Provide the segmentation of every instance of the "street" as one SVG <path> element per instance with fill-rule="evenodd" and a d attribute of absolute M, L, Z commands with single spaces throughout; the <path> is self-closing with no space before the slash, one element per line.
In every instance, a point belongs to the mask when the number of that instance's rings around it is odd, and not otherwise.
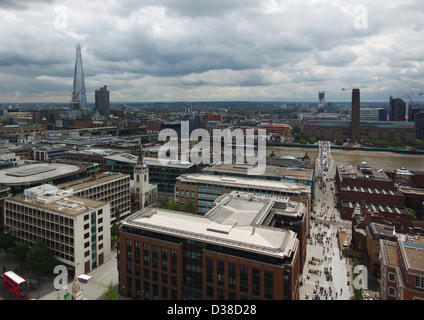
<path fill-rule="evenodd" d="M 350 221 L 341 221 L 339 213 L 335 206 L 334 191 L 335 187 L 333 179 L 329 181 L 321 186 L 318 182 L 315 192 L 313 211 L 311 214 L 310 238 L 308 239 L 307 246 L 306 260 L 301 278 L 302 282 L 300 289 L 300 300 L 350 300 L 352 296 L 350 278 L 350 269 L 349 260 L 342 256 L 337 234 L 341 227 L 350 232 Z"/>

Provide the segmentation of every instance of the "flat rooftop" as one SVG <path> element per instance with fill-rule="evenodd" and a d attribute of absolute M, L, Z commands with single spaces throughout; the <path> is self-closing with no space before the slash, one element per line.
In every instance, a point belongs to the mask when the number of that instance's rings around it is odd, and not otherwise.
<path fill-rule="evenodd" d="M 366 193 L 378 195 L 398 196 L 402 196 L 402 193 L 396 190 L 388 189 L 371 188 L 367 187 L 351 186 L 341 186 L 339 191 L 346 191 L 362 193 Z"/>
<path fill-rule="evenodd" d="M 194 166 L 194 164 L 189 162 L 184 163 L 179 161 L 167 161 L 161 162 L 158 158 L 144 157 L 143 158 L 143 159 L 146 165 L 157 166 L 173 167 L 178 168 L 189 168 L 193 166 Z M 114 155 L 105 157 L 107 159 L 113 160 L 115 161 L 124 162 L 132 164 L 136 164 L 138 160 L 138 156 L 133 155 L 129 153 L 122 153 Z"/>
<path fill-rule="evenodd" d="M 245 187 L 255 189 L 263 189 L 280 191 L 284 192 L 299 193 L 309 193 L 310 195 L 311 190 L 310 186 L 307 186 L 299 183 L 295 183 L 271 180 L 248 178 L 235 177 L 220 175 L 215 175 L 199 173 L 195 173 L 191 174 L 184 174 L 178 177 L 176 181 L 181 181 L 194 183 L 198 183 L 220 185 L 241 187 Z"/>
<path fill-rule="evenodd" d="M 46 198 L 42 196 L 35 198 L 29 199 L 22 195 L 17 195 L 9 198 L 9 200 L 20 203 L 25 206 L 30 206 L 39 208 L 43 210 L 55 212 L 60 214 L 64 214 L 72 216 L 78 215 L 87 211 L 91 211 L 91 208 L 96 208 L 105 205 L 105 202 L 102 202 L 86 198 L 71 196 L 58 199 L 44 204 L 41 200 Z"/>
<path fill-rule="evenodd" d="M 266 165 L 265 171 L 261 176 L 265 178 L 270 177 L 276 179 L 292 179 L 312 181 L 313 175 L 314 170 L 312 169 L 293 167 L 283 167 L 271 165 Z M 207 167 L 202 171 L 206 173 L 220 174 L 225 175 L 225 174 L 236 175 L 248 175 L 248 168 L 253 168 L 254 166 L 245 165 L 229 164 L 215 164 Z"/>
<path fill-rule="evenodd" d="M 94 175 L 96 176 L 84 178 L 71 181 L 58 185 L 59 189 L 72 189 L 75 191 L 86 189 L 94 186 L 112 181 L 126 177 L 130 177 L 129 175 L 120 173 L 110 172 L 105 172 Z"/>
<path fill-rule="evenodd" d="M 424 273 L 424 239 L 421 237 L 408 237 L 406 240 L 401 242 L 401 251 L 404 256 L 406 265 L 410 268 L 421 273 Z"/>
<path fill-rule="evenodd" d="M 364 178 L 377 179 L 391 181 L 391 178 L 388 177 L 384 171 L 384 169 L 378 168 L 372 168 L 367 165 L 362 165 L 362 164 L 357 166 L 347 165 L 339 165 L 337 166 L 338 170 L 340 176 L 344 177 L 359 178 Z"/>
<path fill-rule="evenodd" d="M 266 204 L 262 202 L 258 202 L 247 209 L 245 206 L 238 208 L 236 203 L 231 203 L 227 206 L 223 205 L 212 212 L 203 216 L 178 212 L 154 208 L 146 208 L 134 214 L 123 222 L 123 226 L 138 227 L 147 230 L 198 241 L 266 255 L 284 259 L 292 256 L 298 245 L 298 239 L 293 231 L 275 228 L 263 227 L 252 224 L 252 220 Z"/>
<path fill-rule="evenodd" d="M 68 164 L 51 162 L 53 163 L 33 163 L 7 168 L 0 170 L 0 180 L 3 185 L 19 185 L 37 183 L 46 182 L 65 176 L 76 174 L 85 170 L 85 167 Z"/>

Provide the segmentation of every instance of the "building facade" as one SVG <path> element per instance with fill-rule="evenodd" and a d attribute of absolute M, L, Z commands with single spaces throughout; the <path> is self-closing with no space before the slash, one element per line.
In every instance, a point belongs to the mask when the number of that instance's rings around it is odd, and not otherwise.
<path fill-rule="evenodd" d="M 153 208 L 146 208 L 134 214 L 122 224 L 119 234 L 119 254 L 118 258 L 119 280 L 119 291 L 122 295 L 145 300 L 180 300 L 191 299 L 214 300 L 266 299 L 275 300 L 298 300 L 300 277 L 299 244 L 294 231 L 261 226 L 258 219 L 266 216 L 270 202 L 258 200 L 244 202 L 236 198 L 228 198 L 218 203 L 216 207 L 204 216 L 183 213 Z"/>
<path fill-rule="evenodd" d="M 119 219 L 125 219 L 131 212 L 130 176 L 125 174 L 110 172 L 98 173 L 92 177 L 74 180 L 57 186 L 62 190 L 71 190 L 75 196 L 91 199 L 98 201 L 110 203 L 110 220 L 111 224 L 117 222 L 117 214 L 119 214 Z"/>
<path fill-rule="evenodd" d="M 64 192 L 53 186 L 47 184 L 40 186 L 26 189 L 23 195 L 14 196 L 5 200 L 5 224 L 7 232 L 20 242 L 32 246 L 40 240 L 44 242 L 57 260 L 65 265 L 71 274 L 78 274 L 87 273 L 110 259 L 111 252 L 110 237 L 110 204 L 75 196 L 70 192 Z"/>
<path fill-rule="evenodd" d="M 105 84 L 105 86 L 99 89 L 95 90 L 95 109 L 100 115 L 104 116 L 108 116 L 110 113 L 110 103 L 109 90 L 108 92 L 107 87 Z"/>
<path fill-rule="evenodd" d="M 153 185 L 149 183 L 149 168 L 145 163 L 143 157 L 142 151 L 140 149 L 138 160 L 136 165 L 134 169 L 134 186 L 133 191 L 135 206 L 136 209 L 139 210 L 155 202 L 158 198 L 157 185 Z"/>
<path fill-rule="evenodd" d="M 421 236 L 407 236 L 397 237 L 395 241 L 384 240 L 380 240 L 380 253 L 381 271 L 380 292 L 381 300 L 424 300 L 424 261 L 422 258 L 424 251 L 424 238 Z"/>
<path fill-rule="evenodd" d="M 212 208 L 216 199 L 223 194 L 233 191 L 237 191 L 257 193 L 274 196 L 285 196 L 294 201 L 299 201 L 305 203 L 309 215 L 311 200 L 311 187 L 299 184 L 268 180 L 224 176 L 205 174 L 195 174 L 185 174 L 178 177 L 175 186 L 175 201 L 179 204 L 179 208 L 183 209 L 186 203 L 190 200 L 194 205 L 196 214 L 204 214 Z"/>

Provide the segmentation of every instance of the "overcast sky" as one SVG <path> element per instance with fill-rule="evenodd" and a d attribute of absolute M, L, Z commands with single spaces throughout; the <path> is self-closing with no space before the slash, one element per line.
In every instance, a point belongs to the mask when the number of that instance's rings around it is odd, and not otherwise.
<path fill-rule="evenodd" d="M 360 88 L 362 101 L 378 100 L 389 101 L 389 94 L 406 99 L 406 93 L 416 93 L 411 99 L 420 100 L 417 93 L 424 92 L 424 0 L 416 0 L 183 0 L 148 0 L 108 1 L 0 0 L 0 102 L 7 103 L 29 102 L 69 102 L 71 97 L 76 46 L 80 42 L 88 102 L 94 102 L 94 90 L 107 84 L 112 102 L 259 100 L 292 101 L 318 101 L 318 91 L 326 91 L 326 101 L 351 101 L 351 88 Z"/>

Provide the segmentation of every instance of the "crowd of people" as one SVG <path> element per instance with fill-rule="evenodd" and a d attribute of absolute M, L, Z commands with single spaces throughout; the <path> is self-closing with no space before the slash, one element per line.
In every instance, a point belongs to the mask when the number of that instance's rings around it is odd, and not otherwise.
<path fill-rule="evenodd" d="M 313 256 L 307 263 L 306 277 L 302 280 L 310 280 L 314 281 L 314 286 L 305 295 L 305 299 L 319 300 L 324 299 L 329 300 L 340 299 L 343 292 L 343 288 L 336 289 L 333 281 L 334 271 L 334 265 L 335 259 L 343 259 L 342 255 L 338 253 L 336 249 L 338 241 L 336 222 L 336 213 L 328 204 L 333 202 L 328 198 L 333 196 L 332 192 L 327 192 L 331 189 L 331 182 L 319 186 L 321 193 L 318 197 L 315 213 L 315 220 L 311 226 L 309 244 L 316 248 L 314 251 L 319 256 Z M 316 250 L 321 246 L 322 250 Z M 349 280 L 346 284 L 349 285 Z"/>

